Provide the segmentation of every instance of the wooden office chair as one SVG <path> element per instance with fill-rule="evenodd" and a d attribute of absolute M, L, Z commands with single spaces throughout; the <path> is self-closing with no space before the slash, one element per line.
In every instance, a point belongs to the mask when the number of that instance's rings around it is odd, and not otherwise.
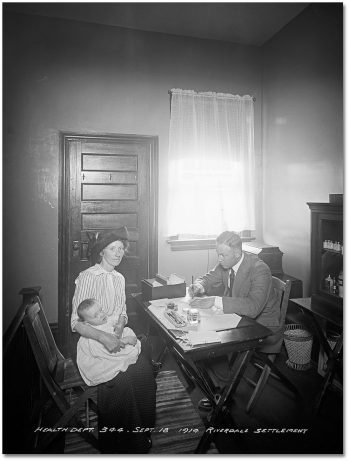
<path fill-rule="evenodd" d="M 253 359 L 254 365 L 262 371 L 257 382 L 255 382 L 249 378 L 245 377 L 246 382 L 247 381 L 255 387 L 254 391 L 246 407 L 246 411 L 250 412 L 256 403 L 263 391 L 267 381 L 270 376 L 277 378 L 284 382 L 293 392 L 298 393 L 296 389 L 275 367 L 273 363 L 277 355 L 280 351 L 283 343 L 283 336 L 285 323 L 285 319 L 287 310 L 291 287 L 291 280 L 284 282 L 275 277 L 272 277 L 272 284 L 271 291 L 273 289 L 278 300 L 280 308 L 280 327 L 278 331 L 264 340 L 263 344 L 255 353 Z M 276 373 L 271 373 L 273 368 Z M 256 361 L 262 362 L 262 365 L 256 362 Z"/>
<path fill-rule="evenodd" d="M 49 398 L 56 406 L 60 412 L 60 416 L 56 422 L 51 426 L 53 430 L 58 427 L 69 427 L 69 423 L 72 423 L 72 427 L 79 428 L 86 428 L 89 424 L 88 416 L 89 408 L 89 402 L 93 411 L 97 412 L 97 407 L 92 398 L 96 391 L 96 387 L 87 387 L 81 377 L 78 368 L 72 359 L 64 357 L 59 350 L 54 339 L 41 304 L 40 298 L 36 298 L 35 301 L 27 306 L 23 320 L 24 326 L 39 369 L 41 380 L 49 394 Z M 46 449 L 53 440 L 60 432 L 51 432 L 44 435 L 38 445 L 38 437 L 35 442 L 35 449 L 37 453 L 44 453 Z M 85 432 L 79 432 L 79 435 L 98 449 L 97 438 L 87 431 Z M 82 409 L 85 404 L 87 426 L 82 421 L 77 412 Z M 41 399 L 39 406 L 41 410 L 48 401 L 46 392 L 42 392 Z M 68 392 L 74 393 L 78 396 L 73 404 L 70 403 L 70 397 Z M 39 420 L 40 425 L 42 413 L 40 413 Z"/>

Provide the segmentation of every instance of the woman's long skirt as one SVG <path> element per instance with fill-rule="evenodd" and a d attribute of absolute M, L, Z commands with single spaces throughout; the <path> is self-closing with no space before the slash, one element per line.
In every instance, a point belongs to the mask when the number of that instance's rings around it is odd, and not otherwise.
<path fill-rule="evenodd" d="M 129 366 L 127 370 L 118 374 L 115 378 L 98 386 L 98 424 L 99 432 L 98 436 L 101 453 L 114 453 L 135 454 L 148 453 L 150 446 L 151 428 L 155 426 L 156 388 L 156 384 L 150 359 L 146 353 L 142 350 L 136 363 Z"/>

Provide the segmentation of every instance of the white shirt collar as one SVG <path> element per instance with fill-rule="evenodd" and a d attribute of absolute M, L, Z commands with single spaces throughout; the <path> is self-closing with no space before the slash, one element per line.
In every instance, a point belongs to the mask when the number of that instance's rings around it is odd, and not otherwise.
<path fill-rule="evenodd" d="M 115 271 L 116 270 L 108 271 L 101 266 L 101 265 L 97 263 L 93 266 L 91 266 L 88 270 L 96 275 L 107 274 L 113 274 L 111 275 L 117 276 L 117 272 Z"/>
<path fill-rule="evenodd" d="M 240 259 L 231 269 L 234 271 L 235 275 L 236 275 L 239 268 L 243 260 L 244 255 L 242 252 L 242 255 Z"/>

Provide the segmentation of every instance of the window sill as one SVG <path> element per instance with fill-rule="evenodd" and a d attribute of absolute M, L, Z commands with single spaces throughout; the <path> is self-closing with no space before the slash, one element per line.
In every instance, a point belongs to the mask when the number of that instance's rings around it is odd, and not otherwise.
<path fill-rule="evenodd" d="M 184 239 L 168 238 L 167 242 L 170 246 L 172 251 L 182 251 L 203 250 L 216 249 L 216 238 L 200 239 Z M 256 239 L 252 237 L 241 237 L 243 243 L 253 241 Z"/>

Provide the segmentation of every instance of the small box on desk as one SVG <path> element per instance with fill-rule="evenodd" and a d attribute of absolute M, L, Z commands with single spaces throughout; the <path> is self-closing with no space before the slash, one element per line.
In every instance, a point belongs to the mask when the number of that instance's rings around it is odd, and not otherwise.
<path fill-rule="evenodd" d="M 154 300 L 158 299 L 167 298 L 177 298 L 186 296 L 186 283 L 181 283 L 172 285 L 152 286 L 152 284 L 156 279 L 145 279 L 141 281 L 142 295 L 144 301 Z"/>

